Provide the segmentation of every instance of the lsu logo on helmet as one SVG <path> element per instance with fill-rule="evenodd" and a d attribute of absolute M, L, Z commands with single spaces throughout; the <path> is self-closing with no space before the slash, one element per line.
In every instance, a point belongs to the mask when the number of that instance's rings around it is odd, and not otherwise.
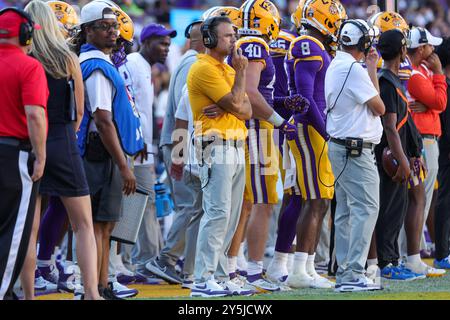
<path fill-rule="evenodd" d="M 238 31 L 239 35 L 250 36 L 266 36 L 270 42 L 271 42 L 277 39 L 279 33 L 281 20 L 278 10 L 274 4 L 267 0 L 248 0 L 240 7 L 239 15 L 242 20 L 241 27 Z"/>
<path fill-rule="evenodd" d="M 396 29 L 402 31 L 407 38 L 409 31 L 409 27 L 407 23 L 403 17 L 399 14 L 395 12 L 387 11 L 383 11 L 385 12 L 380 12 L 372 16 L 368 21 L 370 25 L 375 26 L 379 28 L 380 32 L 384 32 L 389 30 Z"/>
<path fill-rule="evenodd" d="M 50 7 L 54 13 L 58 21 L 63 28 L 65 35 L 67 35 L 78 23 L 78 16 L 74 8 L 69 4 L 65 2 L 61 1 L 50 1 L 46 3 L 50 6 Z"/>
<path fill-rule="evenodd" d="M 337 33 L 343 21 L 347 19 L 347 15 L 345 9 L 339 0 L 301 0 L 291 17 L 292 22 L 294 23 L 298 30 L 303 26 L 310 26 L 316 29 L 324 35 L 330 37 L 332 42 L 337 43 Z"/>
<path fill-rule="evenodd" d="M 233 24 L 236 28 L 240 28 L 242 24 L 239 13 L 240 13 L 239 8 L 234 7 L 230 6 L 226 6 L 222 7 L 214 7 L 212 11 L 210 12 L 209 13 L 208 17 L 226 16 L 227 17 L 231 20 Z"/>
<path fill-rule="evenodd" d="M 94 0 L 97 1 L 103 2 L 107 4 L 108 4 L 113 11 L 117 18 L 117 21 L 119 25 L 119 29 L 120 37 L 124 40 L 128 41 L 129 42 L 133 42 L 134 32 L 134 25 L 132 20 L 118 5 L 111 1 L 105 0 Z"/>

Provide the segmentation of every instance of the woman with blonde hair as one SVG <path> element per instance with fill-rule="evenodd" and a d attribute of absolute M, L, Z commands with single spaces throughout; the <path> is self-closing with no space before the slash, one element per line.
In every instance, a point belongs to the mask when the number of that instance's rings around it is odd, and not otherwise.
<path fill-rule="evenodd" d="M 49 124 L 47 142 L 47 159 L 43 176 L 40 187 L 40 194 L 60 197 L 67 211 L 77 241 L 77 259 L 84 282 L 84 299 L 101 299 L 98 290 L 96 244 L 93 228 L 91 204 L 86 177 L 77 144 L 75 132 L 78 130 L 84 105 L 84 90 L 80 66 L 77 57 L 70 50 L 60 29 L 56 18 L 49 5 L 39 0 L 33 0 L 24 9 L 43 28 L 34 33 L 31 54 L 42 63 L 47 75 L 48 86 L 50 93 L 48 103 L 48 118 Z M 26 299 L 34 299 L 34 275 L 36 263 L 36 240 L 39 227 L 41 200 L 39 195 L 36 206 L 34 223 L 26 260 L 22 272 L 21 279 Z"/>

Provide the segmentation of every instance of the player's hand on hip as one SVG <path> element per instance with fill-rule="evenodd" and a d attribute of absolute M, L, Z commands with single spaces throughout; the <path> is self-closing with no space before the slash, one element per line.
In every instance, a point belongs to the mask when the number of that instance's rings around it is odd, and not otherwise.
<path fill-rule="evenodd" d="M 213 119 L 219 117 L 225 113 L 225 111 L 218 106 L 214 104 L 203 108 L 203 113 L 209 118 Z"/>

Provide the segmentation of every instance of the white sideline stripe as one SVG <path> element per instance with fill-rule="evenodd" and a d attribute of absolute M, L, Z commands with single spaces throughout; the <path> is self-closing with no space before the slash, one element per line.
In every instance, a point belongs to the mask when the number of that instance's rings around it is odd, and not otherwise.
<path fill-rule="evenodd" d="M 19 154 L 19 168 L 22 185 L 22 195 L 18 211 L 16 223 L 14 229 L 11 245 L 3 278 L 0 289 L 0 300 L 3 300 L 5 294 L 10 285 L 14 268 L 16 261 L 19 248 L 27 216 L 28 209 L 30 204 L 30 197 L 33 183 L 29 174 L 27 164 L 29 155 L 28 152 L 20 151 Z"/>

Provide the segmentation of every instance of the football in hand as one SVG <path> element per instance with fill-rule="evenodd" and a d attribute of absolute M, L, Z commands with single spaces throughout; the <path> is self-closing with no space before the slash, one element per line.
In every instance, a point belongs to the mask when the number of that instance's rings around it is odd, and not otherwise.
<path fill-rule="evenodd" d="M 386 173 L 389 177 L 393 177 L 396 173 L 399 166 L 398 162 L 394 157 L 391 151 L 388 147 L 385 147 L 382 154 L 382 166 Z"/>

